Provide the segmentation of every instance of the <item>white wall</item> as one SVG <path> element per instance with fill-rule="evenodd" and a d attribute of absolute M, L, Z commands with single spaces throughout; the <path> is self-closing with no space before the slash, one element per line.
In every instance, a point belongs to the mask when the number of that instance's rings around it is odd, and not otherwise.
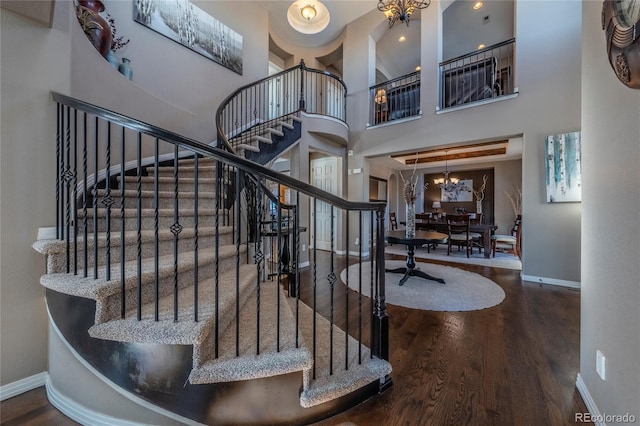
<path fill-rule="evenodd" d="M 605 37 L 600 25 L 602 2 L 583 2 L 582 60 L 583 184 L 581 326 L 580 375 L 601 414 L 621 414 L 630 413 L 640 420 L 640 264 L 638 258 L 640 251 L 640 192 L 637 185 L 640 180 L 640 91 L 628 88 L 618 81 L 607 60 Z M 601 350 L 606 358 L 606 381 L 601 380 L 595 370 L 595 350 Z M 620 177 L 614 191 L 611 186 L 612 175 Z"/>
<path fill-rule="evenodd" d="M 68 92 L 70 85 L 69 71 L 70 51 L 68 20 L 64 18 L 69 11 L 68 4 L 60 3 L 55 6 L 54 28 L 47 28 L 1 8 L 1 59 L 2 69 L 1 92 L 0 207 L 0 322 L 2 326 L 0 337 L 0 358 L 2 362 L 0 373 L 0 385 L 5 385 L 47 370 L 47 321 L 43 287 L 39 283 L 39 278 L 45 271 L 45 260 L 30 247 L 36 239 L 39 227 L 55 223 L 55 108 L 50 96 L 52 88 Z"/>
<path fill-rule="evenodd" d="M 368 100 L 370 34 L 375 33 L 384 22 L 384 18 L 377 10 L 365 15 L 347 28 L 344 49 L 344 78 L 349 89 L 348 104 L 350 131 L 349 148 L 355 152 L 348 167 L 362 167 L 365 157 L 381 155 L 399 151 L 412 152 L 423 148 L 522 135 L 524 139 L 522 176 L 525 235 L 523 239 L 525 257 L 523 269 L 524 275 L 580 282 L 580 217 L 581 207 L 580 203 L 549 204 L 545 202 L 543 156 L 544 139 L 547 135 L 580 129 L 580 55 L 581 3 L 574 1 L 521 1 L 516 4 L 516 83 L 521 92 L 517 98 L 442 114 L 436 114 L 438 83 L 436 76 L 438 65 L 439 12 L 437 7 L 430 7 L 422 11 L 422 119 L 375 129 L 365 129 L 369 112 L 363 107 Z M 362 176 L 352 176 L 349 185 L 349 197 L 364 199 Z"/>

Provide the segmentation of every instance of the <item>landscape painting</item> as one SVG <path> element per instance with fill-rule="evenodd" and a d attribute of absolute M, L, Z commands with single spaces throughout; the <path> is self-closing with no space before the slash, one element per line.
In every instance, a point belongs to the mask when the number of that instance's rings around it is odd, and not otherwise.
<path fill-rule="evenodd" d="M 243 37 L 187 0 L 138 0 L 133 3 L 133 16 L 135 21 L 159 33 L 220 64 L 241 75 L 243 71 Z"/>
<path fill-rule="evenodd" d="M 567 202 L 581 202 L 581 145 L 580 132 L 571 132 L 562 134 L 547 136 L 545 148 L 546 190 L 546 201 L 550 203 Z"/>
<path fill-rule="evenodd" d="M 441 202 L 473 202 L 473 179 L 461 179 L 455 189 L 451 191 L 446 191 L 445 189 L 441 189 Z"/>

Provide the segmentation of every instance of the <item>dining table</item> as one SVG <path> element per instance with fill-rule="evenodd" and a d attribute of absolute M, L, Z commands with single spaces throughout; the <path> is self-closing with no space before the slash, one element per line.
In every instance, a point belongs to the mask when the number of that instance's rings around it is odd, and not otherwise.
<path fill-rule="evenodd" d="M 482 245 L 484 249 L 484 257 L 489 259 L 491 255 L 491 238 L 498 226 L 494 224 L 482 223 L 471 223 L 469 227 L 469 231 L 481 234 L 482 236 Z M 448 234 L 448 226 L 446 220 L 438 219 L 440 220 L 434 220 L 430 218 L 419 219 L 419 215 L 416 215 L 416 229 L 426 231 L 431 230 Z"/>

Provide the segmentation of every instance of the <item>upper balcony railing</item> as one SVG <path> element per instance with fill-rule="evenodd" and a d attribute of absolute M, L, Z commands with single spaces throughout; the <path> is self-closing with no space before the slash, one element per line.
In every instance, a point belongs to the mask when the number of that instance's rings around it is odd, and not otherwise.
<path fill-rule="evenodd" d="M 369 125 L 377 125 L 386 122 L 419 115 L 421 113 L 420 106 L 420 71 L 415 72 L 370 87 L 370 114 Z"/>
<path fill-rule="evenodd" d="M 514 94 L 514 61 L 515 37 L 503 42 L 440 63 L 440 87 L 439 108 L 443 109 L 455 107 L 483 100 Z"/>

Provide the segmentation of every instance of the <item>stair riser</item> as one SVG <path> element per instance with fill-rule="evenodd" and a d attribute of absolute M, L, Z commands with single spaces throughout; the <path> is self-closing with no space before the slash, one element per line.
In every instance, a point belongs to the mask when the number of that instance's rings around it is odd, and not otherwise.
<path fill-rule="evenodd" d="M 66 253 L 47 256 L 47 273 L 66 273 Z M 193 235 L 186 237 L 182 237 L 178 239 L 178 253 L 194 250 L 195 244 Z M 159 256 L 171 254 L 174 252 L 173 239 L 159 240 L 158 248 Z M 149 258 L 154 256 L 155 248 L 155 241 L 144 241 L 141 245 L 141 250 L 142 258 Z M 120 263 L 121 259 L 121 248 L 119 240 L 112 242 L 110 253 L 112 255 L 110 260 L 112 264 Z M 201 236 L 198 237 L 198 246 L 199 250 L 215 247 L 215 239 L 213 235 Z M 125 261 L 132 261 L 137 259 L 137 243 L 133 242 L 125 245 Z M 90 241 L 87 248 L 87 262 L 90 269 L 89 274 L 93 273 L 92 269 L 95 265 L 94 258 L 94 249 L 93 242 Z M 98 251 L 98 266 L 104 266 L 106 263 L 106 246 L 103 242 Z M 77 259 L 78 263 L 78 269 L 84 269 L 84 244 L 79 242 Z M 220 237 L 220 245 L 233 244 L 233 238 L 231 233 L 223 233 Z M 70 263 L 70 270 L 74 271 L 74 264 L 75 260 L 72 253 Z M 119 236 L 119 234 L 112 234 L 112 236 Z"/>
<path fill-rule="evenodd" d="M 120 318 L 121 302 L 121 293 L 119 292 L 106 297 L 102 309 L 96 313 L 96 322 L 97 324 Z M 155 277 L 149 276 L 142 279 L 142 305 L 153 304 L 156 297 L 156 290 Z M 194 270 L 192 266 L 179 271 L 177 275 L 178 279 L 178 291 L 193 291 L 194 279 Z M 136 309 L 138 303 L 136 277 L 126 278 L 131 279 L 134 284 L 125 290 L 125 311 Z M 173 294 L 175 286 L 174 274 L 171 273 L 166 276 L 162 276 L 158 281 L 158 290 L 160 297 Z M 216 266 L 215 261 L 199 262 L 198 274 L 200 279 L 210 278 L 215 276 L 215 270 Z M 221 258 L 218 266 L 220 273 L 235 269 L 236 265 L 236 259 L 233 255 L 232 257 Z M 242 264 L 245 258 L 241 255 L 240 260 Z M 151 309 L 147 305 L 143 310 Z M 119 279 L 119 277 L 113 277 L 113 279 Z"/>

